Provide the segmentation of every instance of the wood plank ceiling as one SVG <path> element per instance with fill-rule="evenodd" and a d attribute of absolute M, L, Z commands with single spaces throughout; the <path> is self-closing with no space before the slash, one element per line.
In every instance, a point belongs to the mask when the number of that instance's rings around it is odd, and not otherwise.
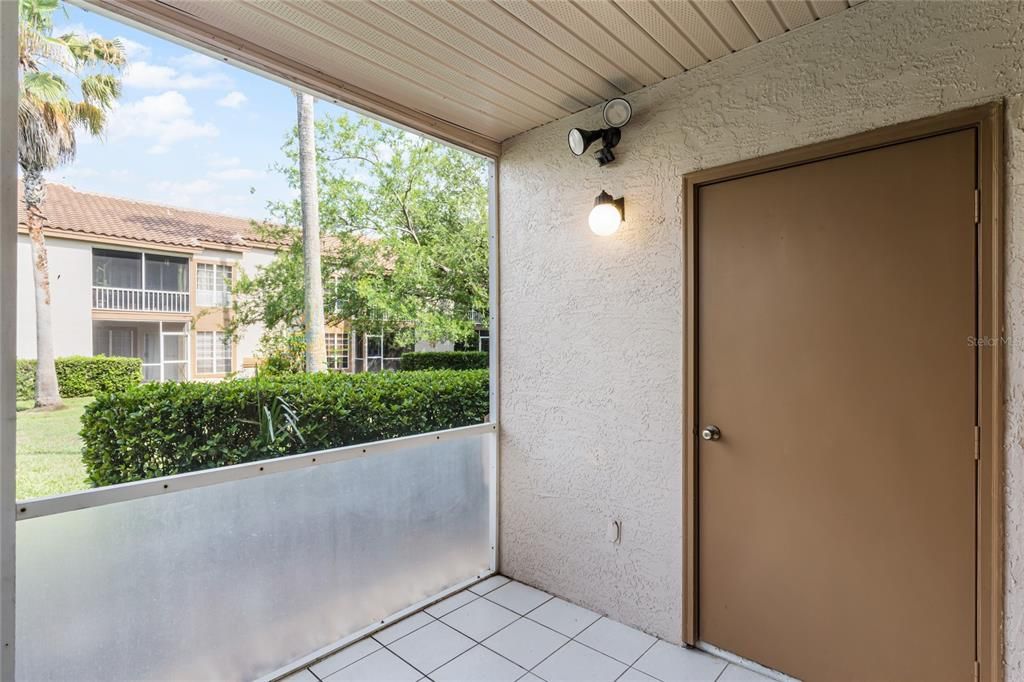
<path fill-rule="evenodd" d="M 149 0 L 84 0 L 89 3 L 192 40 L 263 68 L 275 56 L 332 79 L 331 97 L 415 127 L 416 114 L 424 114 L 427 131 L 449 139 L 460 138 L 460 129 L 479 138 L 484 152 L 506 138 L 619 95 L 623 95 L 844 10 L 860 0 L 311 0 Z M 387 108 L 395 104 L 402 116 Z M 178 22 L 191 30 L 176 30 Z"/>

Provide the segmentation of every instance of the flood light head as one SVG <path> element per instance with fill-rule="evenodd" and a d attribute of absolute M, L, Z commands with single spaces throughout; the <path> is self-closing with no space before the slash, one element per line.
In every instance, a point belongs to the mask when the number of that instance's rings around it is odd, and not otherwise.
<path fill-rule="evenodd" d="M 626 125 L 631 118 L 632 111 L 631 106 L 628 101 L 623 98 L 615 98 L 610 100 L 604 105 L 602 113 L 605 124 L 610 127 L 620 128 Z"/>
<path fill-rule="evenodd" d="M 602 130 L 586 130 L 578 128 L 574 128 L 569 131 L 568 138 L 568 142 L 570 149 L 574 155 L 581 156 L 591 145 L 595 141 L 602 137 Z"/>

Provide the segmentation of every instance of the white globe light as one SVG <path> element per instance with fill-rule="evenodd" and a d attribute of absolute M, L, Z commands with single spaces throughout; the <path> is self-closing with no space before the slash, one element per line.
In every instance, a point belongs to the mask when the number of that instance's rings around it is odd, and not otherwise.
<path fill-rule="evenodd" d="M 600 236 L 607 236 L 611 235 L 617 231 L 621 223 L 621 216 L 619 210 L 614 204 L 608 203 L 602 203 L 594 206 L 589 216 L 589 226 L 594 233 Z"/>

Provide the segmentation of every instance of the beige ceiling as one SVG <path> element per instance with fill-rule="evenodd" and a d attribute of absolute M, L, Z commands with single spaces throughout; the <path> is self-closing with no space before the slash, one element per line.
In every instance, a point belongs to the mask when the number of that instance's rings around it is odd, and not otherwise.
<path fill-rule="evenodd" d="M 491 154 L 501 140 L 621 94 L 625 94 L 843 10 L 860 0 L 263 0 L 85 0 L 95 5 L 214 49 L 229 56 L 321 89 L 341 101 L 453 140 Z"/>

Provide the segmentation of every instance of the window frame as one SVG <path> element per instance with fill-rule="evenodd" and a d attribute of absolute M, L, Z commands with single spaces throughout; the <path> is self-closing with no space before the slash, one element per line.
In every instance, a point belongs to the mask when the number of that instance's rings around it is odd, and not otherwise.
<path fill-rule="evenodd" d="M 332 371 L 345 372 L 350 371 L 351 359 L 351 344 L 348 332 L 325 332 L 326 362 L 328 369 Z"/>
<path fill-rule="evenodd" d="M 234 371 L 233 349 L 233 342 L 230 335 L 221 330 L 198 330 L 194 332 L 196 338 L 195 371 L 197 376 L 224 376 Z M 208 337 L 212 344 L 209 348 L 210 358 L 203 357 L 206 351 L 205 341 Z M 210 362 L 209 370 L 205 369 L 201 363 Z M 222 349 L 222 353 L 218 353 L 218 348 Z"/>
<path fill-rule="evenodd" d="M 234 276 L 234 264 L 204 261 L 196 261 L 195 290 L 196 306 L 206 308 L 227 308 L 231 306 L 233 301 L 231 286 Z M 200 271 L 212 268 L 212 289 L 201 286 L 204 282 Z M 218 290 L 218 285 L 223 286 L 222 290 Z"/>

